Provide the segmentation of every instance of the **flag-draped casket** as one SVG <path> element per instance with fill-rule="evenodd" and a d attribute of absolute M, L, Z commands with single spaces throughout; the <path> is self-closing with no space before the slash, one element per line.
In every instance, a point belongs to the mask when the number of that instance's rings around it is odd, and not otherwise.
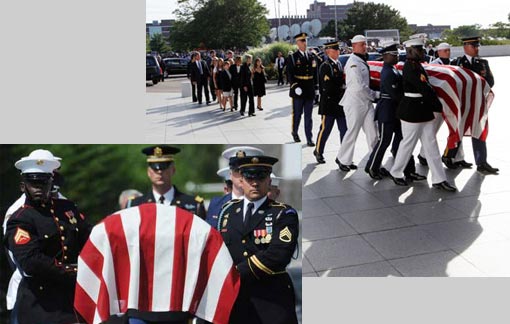
<path fill-rule="evenodd" d="M 493 94 L 490 87 L 485 79 L 470 70 L 455 66 L 430 64 L 422 64 L 429 75 L 429 81 L 436 92 L 443 106 L 443 116 L 449 129 L 448 148 L 454 148 L 463 136 L 470 136 L 485 141 L 488 133 L 488 111 L 493 98 Z M 380 74 L 383 64 L 382 62 L 369 61 L 371 82 L 374 87 L 379 87 L 380 78 Z M 400 71 L 403 71 L 403 63 L 399 63 L 396 68 Z"/>
<path fill-rule="evenodd" d="M 125 313 L 129 309 L 156 312 L 188 312 L 198 317 L 214 323 L 226 324 L 239 289 L 239 277 L 229 253 L 219 233 L 198 217 L 180 208 L 158 204 L 142 204 L 144 205 L 123 210 L 105 218 L 102 222 L 95 226 L 79 257 L 78 263 L 77 286 L 75 294 L 75 307 L 88 323 L 99 323 L 108 319 L 109 315 Z"/>

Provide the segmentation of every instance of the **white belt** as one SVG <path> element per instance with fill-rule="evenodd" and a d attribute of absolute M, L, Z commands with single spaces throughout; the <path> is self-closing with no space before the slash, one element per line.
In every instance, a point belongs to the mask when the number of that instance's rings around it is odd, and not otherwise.
<path fill-rule="evenodd" d="M 406 92 L 405 91 L 404 96 L 408 97 L 417 98 L 422 97 L 424 96 L 420 93 L 410 93 Z"/>

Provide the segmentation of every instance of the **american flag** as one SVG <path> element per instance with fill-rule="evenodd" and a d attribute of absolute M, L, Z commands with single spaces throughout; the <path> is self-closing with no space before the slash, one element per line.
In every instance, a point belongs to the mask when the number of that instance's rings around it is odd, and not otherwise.
<path fill-rule="evenodd" d="M 494 97 L 494 95 L 485 79 L 470 70 L 455 66 L 430 64 L 423 64 L 424 68 L 429 76 L 429 81 L 436 92 L 443 106 L 443 116 L 449 130 L 447 145 L 449 149 L 455 148 L 458 142 L 465 136 L 470 136 L 485 141 L 488 134 L 488 111 Z M 380 74 L 383 64 L 382 62 L 369 61 L 371 82 L 375 87 L 379 87 L 380 79 Z M 396 65 L 399 71 L 403 71 L 403 62 Z"/>
<path fill-rule="evenodd" d="M 88 240 L 81 252 L 78 261 L 77 284 L 75 294 L 75 308 L 83 316 L 87 323 L 99 323 L 108 319 L 110 315 L 124 313 L 129 309 L 158 312 L 173 311 L 189 312 L 198 317 L 214 323 L 226 324 L 239 289 L 240 279 L 229 252 L 224 243 L 220 234 L 203 220 L 180 208 L 158 204 L 144 204 L 140 206 L 120 211 L 106 218 L 94 227 Z"/>

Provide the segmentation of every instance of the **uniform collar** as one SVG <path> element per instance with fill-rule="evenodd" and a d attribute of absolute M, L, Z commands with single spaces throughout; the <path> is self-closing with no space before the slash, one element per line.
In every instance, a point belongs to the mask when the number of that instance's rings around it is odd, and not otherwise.
<path fill-rule="evenodd" d="M 232 199 L 243 199 L 244 197 L 243 195 L 237 196 L 234 192 L 233 190 L 231 193 Z"/>
<path fill-rule="evenodd" d="M 175 194 L 175 190 L 173 185 L 172 188 L 164 194 L 163 195 L 165 199 L 163 204 L 166 205 L 171 205 L 172 200 L 173 201 Z M 153 202 L 159 203 L 159 202 L 161 195 L 154 190 L 152 190 L 152 191 L 154 198 L 155 201 Z"/>
<path fill-rule="evenodd" d="M 468 60 L 471 65 L 473 62 L 473 57 L 469 55 L 465 54 L 465 56 Z"/>
<path fill-rule="evenodd" d="M 256 201 L 250 201 L 247 199 L 243 199 L 243 220 L 246 213 L 248 207 L 248 203 L 254 203 L 254 207 L 252 211 L 252 215 L 256 214 L 255 213 L 262 204 L 267 200 L 267 196 L 264 196 L 264 197 Z"/>

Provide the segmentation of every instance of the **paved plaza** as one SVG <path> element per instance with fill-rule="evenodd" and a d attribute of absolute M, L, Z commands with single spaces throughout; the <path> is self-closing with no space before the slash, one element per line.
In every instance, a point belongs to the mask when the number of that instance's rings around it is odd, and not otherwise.
<path fill-rule="evenodd" d="M 428 182 L 416 182 L 408 187 L 398 187 L 389 178 L 374 182 L 363 170 L 367 160 L 368 149 L 362 131 L 356 145 L 354 161 L 362 167 L 355 172 L 344 173 L 338 170 L 334 162 L 339 146 L 337 135 L 327 144 L 325 154 L 326 164 L 317 165 L 311 148 L 303 148 L 303 171 L 303 276 L 312 276 L 510 276 L 510 156 L 507 131 L 510 114 L 507 108 L 510 97 L 508 91 L 510 83 L 505 78 L 510 69 L 505 62 L 509 58 L 489 58 L 496 82 L 494 89 L 496 98 L 489 114 L 488 161 L 501 170 L 499 175 L 482 175 L 473 169 L 455 170 L 446 170 L 448 181 L 455 184 L 460 192 L 450 193 L 431 188 L 430 172 Z M 464 138 L 465 160 L 474 162 L 470 138 Z M 447 130 L 443 125 L 438 136 L 440 150 L 445 149 Z M 390 168 L 393 161 L 387 153 L 386 168 Z M 429 169 L 418 166 L 418 173 L 427 174 Z"/>

